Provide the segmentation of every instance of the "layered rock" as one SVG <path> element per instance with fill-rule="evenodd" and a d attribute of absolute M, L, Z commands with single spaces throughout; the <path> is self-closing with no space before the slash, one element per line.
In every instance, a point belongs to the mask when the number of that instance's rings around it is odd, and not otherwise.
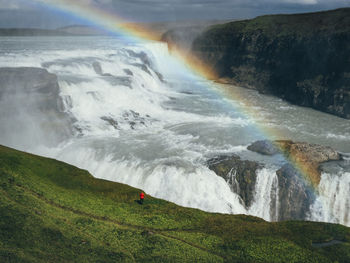
<path fill-rule="evenodd" d="M 309 212 L 311 204 L 314 202 L 315 198 L 314 192 L 312 187 L 304 180 L 302 175 L 290 164 L 285 164 L 276 172 L 278 179 L 278 197 L 280 205 L 278 213 L 278 220 L 288 220 L 292 219 L 301 220 L 305 219 Z"/>
<path fill-rule="evenodd" d="M 315 193 L 314 189 L 317 188 L 321 178 L 321 173 L 320 164 L 330 161 L 335 161 L 341 158 L 340 154 L 330 147 L 302 142 L 294 142 L 289 140 L 265 141 L 256 141 L 248 147 L 249 150 L 266 155 L 273 155 L 279 153 L 284 154 L 291 162 L 284 165 L 276 172 L 278 179 L 278 197 L 280 204 L 278 212 L 278 220 L 298 219 L 301 220 L 306 218 L 310 211 L 310 207 L 315 199 Z"/>
<path fill-rule="evenodd" d="M 268 155 L 272 155 L 281 152 L 293 163 L 302 171 L 304 177 L 315 187 L 320 183 L 321 175 L 320 164 L 325 162 L 332 161 L 340 160 L 341 157 L 339 153 L 330 147 L 315 144 L 311 144 L 306 142 L 295 142 L 288 140 L 277 140 L 273 142 L 266 140 L 264 141 L 259 141 L 255 142 L 248 147 L 249 150 L 263 154 Z"/>
<path fill-rule="evenodd" d="M 230 156 L 219 156 L 209 160 L 207 163 L 209 168 L 213 171 L 219 176 L 225 179 L 228 184 L 233 192 L 238 194 L 241 198 L 245 207 L 249 208 L 254 200 L 254 196 L 257 174 L 258 169 L 262 168 L 262 165 L 256 162 L 247 160 L 241 160 L 239 156 L 234 155 Z"/>
<path fill-rule="evenodd" d="M 350 8 L 345 8 L 332 11 L 306 14 L 264 16 L 251 20 L 239 21 L 211 27 L 194 40 L 192 48 L 193 53 L 217 73 L 218 78 L 237 85 L 256 89 L 261 92 L 275 95 L 295 104 L 309 107 L 350 119 Z"/>
<path fill-rule="evenodd" d="M 207 163 L 208 167 L 227 182 L 233 192 L 239 195 L 246 209 L 254 213 L 254 207 L 252 203 L 259 202 L 259 198 L 263 198 L 271 194 L 271 201 L 265 200 L 263 205 L 270 206 L 270 211 L 271 219 L 276 221 L 293 219 L 300 220 L 306 219 L 310 213 L 310 208 L 316 199 L 315 192 L 321 177 L 320 170 L 320 164 L 329 161 L 341 160 L 341 155 L 330 147 L 302 142 L 294 142 L 289 140 L 265 141 L 253 142 L 247 149 L 265 155 L 283 154 L 290 162 L 285 164 L 277 170 L 269 169 L 266 170 L 277 174 L 260 173 L 258 179 L 258 171 L 265 167 L 265 165 L 254 161 L 246 160 L 242 160 L 238 155 L 224 156 L 220 156 L 210 159 Z M 265 186 L 264 191 L 270 191 L 267 195 L 258 191 L 259 186 L 258 183 L 263 181 L 268 182 L 260 176 L 276 176 L 275 181 L 270 188 Z"/>

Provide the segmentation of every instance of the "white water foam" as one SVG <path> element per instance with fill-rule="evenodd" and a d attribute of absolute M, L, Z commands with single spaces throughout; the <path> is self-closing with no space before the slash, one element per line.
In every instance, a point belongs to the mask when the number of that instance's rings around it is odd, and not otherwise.
<path fill-rule="evenodd" d="M 316 221 L 328 222 L 337 223 L 345 225 L 350 226 L 350 172 L 343 172 L 338 174 L 334 174 L 322 173 L 321 181 L 318 188 L 319 194 L 315 202 L 312 207 L 311 212 L 310 219 Z"/>
<path fill-rule="evenodd" d="M 232 107 L 223 111 L 217 110 L 217 99 L 200 90 L 191 90 L 187 93 L 178 93 L 187 85 L 192 85 L 199 89 L 209 84 L 191 73 L 169 54 L 165 43 L 151 43 L 127 44 L 106 40 L 106 46 L 101 47 L 78 48 L 69 46 L 62 49 L 44 50 L 36 48 L 37 42 L 33 42 L 34 50 L 23 50 L 1 54 L 0 66 L 18 66 L 43 67 L 58 76 L 61 96 L 64 102 L 65 111 L 73 120 L 77 132 L 73 137 L 61 142 L 54 148 L 47 148 L 39 143 L 39 138 L 25 149 L 30 151 L 59 159 L 88 170 L 97 177 L 128 184 L 143 189 L 150 194 L 186 206 L 198 208 L 212 212 L 252 214 L 273 222 L 278 216 L 278 181 L 275 169 L 265 168 L 258 171 L 254 201 L 248 211 L 243 207 L 236 193 L 232 193 L 226 182 L 205 166 L 206 157 L 224 153 L 241 152 L 246 150 L 246 145 L 257 138 L 251 136 L 244 142 L 243 137 L 252 132 L 241 128 L 254 125 L 251 119 L 244 116 L 232 117 Z M 320 194 L 312 209 L 311 220 L 337 222 L 349 225 L 349 190 L 349 172 L 336 175 L 323 174 L 320 186 Z M 292 122 L 287 125 L 290 131 L 306 134 L 304 125 Z M 274 119 L 274 115 L 266 110 L 266 114 L 271 116 L 270 121 L 263 125 L 280 127 L 283 122 Z M 328 133 L 327 137 L 346 141 L 347 133 Z M 39 126 L 33 120 L 32 133 L 44 138 Z M 284 111 L 297 109 L 289 105 L 279 107 Z M 28 136 L 14 139 L 17 141 L 28 141 Z M 256 109 L 265 109 L 267 103 Z M 102 72 L 95 69 L 98 64 Z M 159 73 L 164 75 L 165 83 Z M 87 42 L 84 37 L 82 44 Z M 182 102 L 185 107 L 179 107 Z M 234 133 L 242 129 L 241 133 Z M 232 143 L 237 139 L 238 143 Z"/>
<path fill-rule="evenodd" d="M 136 159 L 115 159 L 112 154 L 103 157 L 99 156 L 99 151 L 91 148 L 77 148 L 75 144 L 72 148 L 67 148 L 57 157 L 62 160 L 83 168 L 91 172 L 95 177 L 127 184 L 135 187 L 144 189 L 147 193 L 159 198 L 171 201 L 183 206 L 197 208 L 207 211 L 214 212 L 239 214 L 246 213 L 245 208 L 240 204 L 239 197 L 234 193 L 232 193 L 227 183 L 221 178 L 204 166 L 193 167 L 191 163 L 185 164 L 181 158 L 176 158 L 172 161 L 168 159 L 164 161 L 160 159 L 152 162 L 147 162 Z"/>
<path fill-rule="evenodd" d="M 278 197 L 278 178 L 276 174 L 276 170 L 269 168 L 263 168 L 257 172 L 257 178 L 255 188 L 254 202 L 249 209 L 249 214 L 257 216 L 269 221 L 276 221 L 278 218 L 279 198 Z"/>

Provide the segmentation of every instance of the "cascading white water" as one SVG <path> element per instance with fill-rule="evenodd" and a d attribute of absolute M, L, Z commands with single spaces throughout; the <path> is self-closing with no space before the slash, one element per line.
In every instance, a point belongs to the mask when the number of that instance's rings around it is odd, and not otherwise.
<path fill-rule="evenodd" d="M 255 188 L 254 202 L 248 210 L 249 214 L 254 215 L 261 217 L 266 220 L 271 221 L 276 221 L 278 218 L 279 198 L 278 197 L 278 178 L 276 174 L 276 169 L 263 168 L 257 172 L 257 178 Z"/>
<path fill-rule="evenodd" d="M 148 194 L 164 199 L 172 201 L 183 206 L 198 208 L 208 211 L 226 213 L 246 213 L 245 209 L 240 203 L 237 195 L 231 192 L 229 187 L 224 180 L 205 167 L 191 167 L 190 163 L 184 165 L 182 160 L 173 160 L 173 164 L 169 159 L 167 163 L 162 160 L 156 160 L 152 162 L 147 162 L 139 160 L 114 160 L 113 156 L 105 157 L 101 160 L 97 155 L 98 153 L 90 148 L 85 150 L 81 149 L 76 151 L 68 147 L 59 157 L 61 159 L 85 168 L 92 172 L 96 177 L 123 183 L 147 190 Z"/>
<path fill-rule="evenodd" d="M 323 173 L 321 179 L 320 183 L 318 188 L 319 194 L 313 206 L 312 206 L 310 218 L 311 220 L 318 221 L 329 222 L 342 224 L 350 226 L 350 172 L 344 172 L 339 174 L 335 174 Z"/>
<path fill-rule="evenodd" d="M 88 170 L 97 177 L 120 182 L 144 189 L 147 193 L 185 206 L 194 207 L 213 212 L 250 214 L 272 221 L 278 219 L 278 181 L 275 168 L 262 168 L 258 173 L 253 204 L 247 210 L 241 203 L 237 193 L 233 193 L 226 181 L 207 168 L 206 161 L 213 156 L 236 153 L 253 159 L 258 157 L 246 149 L 247 144 L 263 137 L 250 118 L 244 115 L 210 88 L 211 83 L 194 75 L 169 54 L 166 45 L 161 43 L 128 43 L 112 38 L 65 38 L 24 38 L 25 50 L 17 39 L 8 39 L 7 49 L 0 51 L 0 67 L 13 66 L 42 67 L 57 75 L 65 113 L 70 117 L 73 134 L 53 146 L 39 143 L 40 137 L 47 140 L 52 137 L 37 124 L 41 116 L 29 116 L 37 111 L 31 111 L 30 104 L 19 116 L 0 115 L 1 123 L 8 123 L 8 127 L 22 127 L 14 141 L 3 135 L 4 125 L 0 127 L 0 143 L 24 150 L 56 158 Z M 236 88 L 255 105 L 261 103 L 259 112 L 270 117 L 264 119 L 264 124 L 275 127 L 293 139 L 303 135 L 302 140 L 314 142 L 333 139 L 334 145 L 343 147 L 349 138 L 329 135 L 350 132 L 337 118 L 310 110 L 287 104 L 280 100 Z M 349 201 L 341 201 L 349 190 L 348 173 L 343 173 L 334 180 L 334 175 L 323 175 L 320 187 L 320 196 L 313 209 L 312 220 L 328 221 L 349 224 Z M 310 114 L 321 119 L 317 137 L 308 131 L 309 118 L 302 119 Z M 0 100 L 0 112 L 9 112 L 5 94 Z M 20 100 L 17 105 L 11 101 L 11 108 L 20 108 L 23 104 Z M 62 126 L 55 124 L 51 125 L 59 133 Z M 13 120 L 20 123 L 13 126 Z"/>

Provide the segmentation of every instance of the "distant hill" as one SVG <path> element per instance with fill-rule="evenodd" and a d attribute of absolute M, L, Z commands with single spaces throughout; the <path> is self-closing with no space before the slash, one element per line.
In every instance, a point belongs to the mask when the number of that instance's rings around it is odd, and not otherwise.
<path fill-rule="evenodd" d="M 66 36 L 73 35 L 63 31 L 57 30 L 37 29 L 34 28 L 0 28 L 0 36 Z"/>
<path fill-rule="evenodd" d="M 94 36 L 109 35 L 109 32 L 97 27 L 92 26 L 80 25 L 71 25 L 69 26 L 62 27 L 55 29 L 47 29 L 25 28 L 0 28 L 0 36 Z M 167 31 L 178 28 L 188 27 L 199 28 L 203 29 L 211 25 L 226 22 L 226 21 L 212 20 L 214 21 L 174 21 L 139 23 L 129 23 L 128 26 L 130 28 L 134 28 L 135 31 L 139 31 L 142 35 L 143 31 L 144 33 L 151 32 L 155 39 L 156 40 L 160 40 L 162 35 Z"/>
<path fill-rule="evenodd" d="M 269 223 L 255 217 L 240 215 L 229 215 L 209 213 L 194 209 L 181 207 L 169 202 L 146 195 L 144 204 L 140 205 L 137 201 L 140 190 L 121 184 L 93 178 L 88 172 L 55 160 L 41 157 L 0 146 L 0 262 L 118 262 L 290 262 L 341 263 L 350 262 L 350 228 L 335 224 L 304 222 L 289 222 Z"/>
<path fill-rule="evenodd" d="M 209 27 L 198 37 L 193 41 L 192 52 L 205 64 L 213 69 L 217 74 L 220 81 L 256 89 L 261 92 L 275 95 L 295 104 L 310 107 L 350 119 L 350 7 L 335 10 L 322 12 L 290 15 L 271 15 L 258 17 L 254 19 L 228 23 Z"/>
<path fill-rule="evenodd" d="M 58 28 L 57 30 L 60 32 L 62 32 L 73 35 L 107 35 L 107 32 L 100 29 L 96 27 L 87 26 L 81 25 L 71 25 L 73 26 L 69 26 Z"/>

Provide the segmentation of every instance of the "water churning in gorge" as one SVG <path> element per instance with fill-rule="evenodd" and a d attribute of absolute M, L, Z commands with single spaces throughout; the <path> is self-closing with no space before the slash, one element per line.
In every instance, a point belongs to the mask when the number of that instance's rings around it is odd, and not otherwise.
<path fill-rule="evenodd" d="M 20 94 L 22 90 L 18 86 L 14 92 L 4 91 L 0 94 L 0 143 L 15 148 L 55 158 L 88 170 L 96 177 L 128 184 L 145 190 L 148 194 L 174 202 L 180 205 L 197 208 L 212 212 L 256 215 L 272 222 L 279 218 L 279 182 L 275 172 L 285 160 L 281 158 L 263 157 L 247 150 L 247 145 L 257 140 L 266 138 L 257 128 L 257 124 L 269 126 L 283 134 L 284 138 L 272 136 L 268 139 L 290 139 L 328 145 L 344 153 L 350 153 L 350 122 L 330 115 L 291 105 L 279 99 L 259 94 L 254 91 L 232 87 L 244 100 L 234 101 L 222 97 L 220 86 L 194 75 L 170 55 L 166 44 L 154 42 L 135 43 L 109 37 L 80 37 L 14 38 L 9 37 L 2 40 L 0 54 L 0 67 L 40 67 L 57 76 L 59 88 L 55 102 L 59 113 L 55 113 L 40 96 Z M 349 160 L 345 161 L 323 174 L 315 199 L 305 219 L 340 223 L 350 226 L 350 175 Z M 208 168 L 206 162 L 214 156 L 234 154 L 263 163 L 265 167 L 258 170 L 252 205 L 246 207 L 239 196 L 227 182 Z M 237 109 L 253 104 L 258 114 L 254 120 Z M 233 182 L 236 171 L 230 171 Z"/>

